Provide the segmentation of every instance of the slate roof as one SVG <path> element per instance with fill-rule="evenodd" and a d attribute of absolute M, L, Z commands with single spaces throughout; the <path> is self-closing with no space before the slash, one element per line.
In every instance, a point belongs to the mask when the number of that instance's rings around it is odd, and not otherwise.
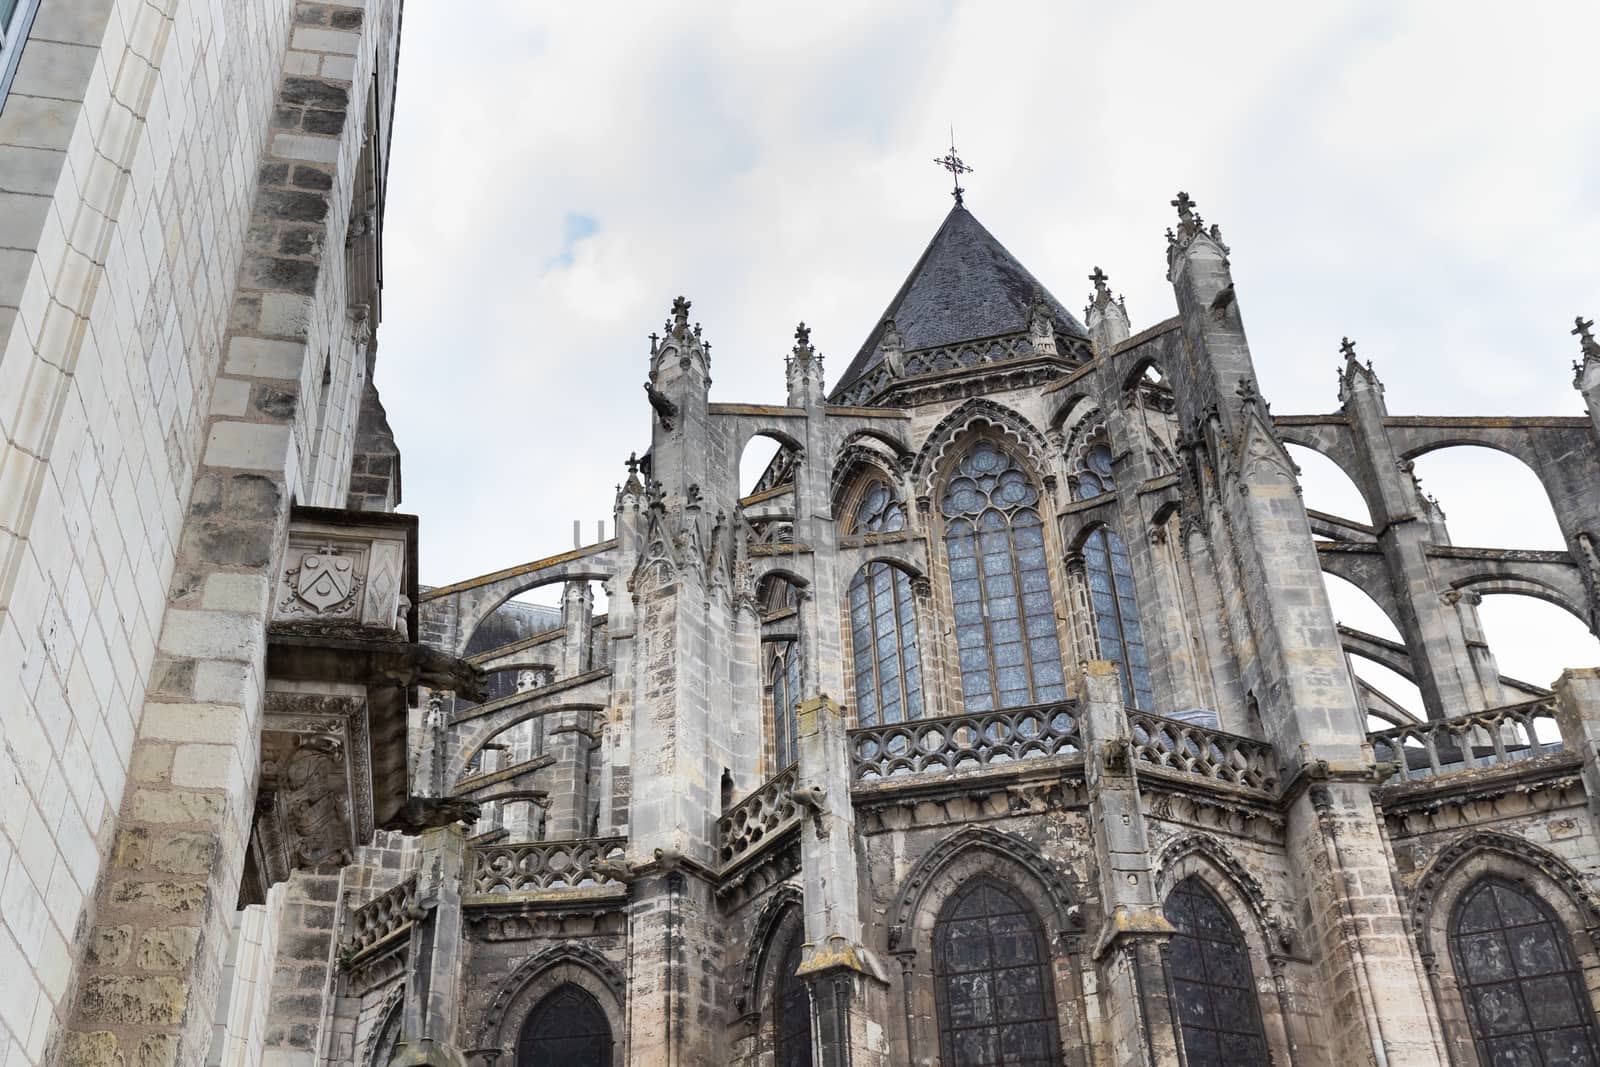
<path fill-rule="evenodd" d="M 878 347 L 886 320 L 893 319 L 901 334 L 905 351 L 922 349 L 1026 330 L 1034 292 L 1039 289 L 1054 312 L 1057 332 L 1066 336 L 1087 337 L 1084 327 L 965 207 L 958 205 L 951 210 L 861 348 L 832 389 L 836 395 L 882 360 Z"/>

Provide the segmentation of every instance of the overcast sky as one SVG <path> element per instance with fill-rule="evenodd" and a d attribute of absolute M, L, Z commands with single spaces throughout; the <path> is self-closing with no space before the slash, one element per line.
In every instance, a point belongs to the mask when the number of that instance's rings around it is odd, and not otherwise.
<path fill-rule="evenodd" d="M 836 375 L 853 355 L 950 206 L 947 176 L 933 166 L 954 124 L 972 210 L 1069 308 L 1083 306 L 1095 264 L 1125 293 L 1135 331 L 1175 313 L 1163 256 L 1174 191 L 1185 188 L 1224 230 L 1262 388 L 1278 414 L 1334 410 L 1338 341 L 1348 334 L 1378 369 L 1393 413 L 1583 414 L 1571 381 L 1573 315 L 1600 314 L 1600 86 L 1593 72 L 1600 3 L 1400 4 L 827 3 L 734 5 L 472 2 L 413 0 L 406 7 L 385 236 L 385 293 L 378 380 L 404 458 L 403 510 L 422 515 L 422 580 L 441 584 L 570 548 L 572 519 L 608 519 L 627 453 L 648 445 L 647 337 L 683 292 L 713 345 L 713 400 L 782 401 L 784 353 L 802 317 Z M 1419 461 L 1425 487 L 1443 502 L 1456 543 L 1563 547 L 1532 473 L 1499 454 L 1456 450 Z M 1547 685 L 1562 665 L 1600 663 L 1600 646 L 1557 608 L 1496 596 L 1483 613 L 1504 672 Z M 1308 503 L 1329 508 L 1342 488 L 1307 462 Z M 1348 596 L 1337 594 L 1346 621 L 1382 630 Z"/>

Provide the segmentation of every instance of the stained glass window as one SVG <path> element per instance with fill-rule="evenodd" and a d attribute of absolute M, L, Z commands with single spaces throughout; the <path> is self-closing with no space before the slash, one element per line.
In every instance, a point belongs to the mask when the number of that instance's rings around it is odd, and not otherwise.
<path fill-rule="evenodd" d="M 975 712 L 1065 699 L 1065 685 L 1038 506 L 1041 496 L 1012 456 L 991 442 L 979 441 L 958 461 L 941 502 L 953 600 L 960 669 L 966 711 Z"/>
<path fill-rule="evenodd" d="M 797 735 L 797 709 L 800 697 L 800 652 L 798 642 L 786 641 L 777 644 L 769 670 L 769 681 L 771 692 L 775 766 L 778 770 L 784 768 L 798 758 Z"/>
<path fill-rule="evenodd" d="M 593 996 L 576 985 L 564 984 L 545 996 L 535 1007 L 525 1023 L 517 1046 L 516 1067 L 612 1067 L 613 1035 L 603 1011 Z"/>
<path fill-rule="evenodd" d="M 773 1013 L 775 1032 L 775 1059 L 777 1067 L 812 1067 L 812 1042 L 809 994 L 804 982 L 797 974 L 801 962 L 802 930 L 796 929 L 778 959 L 778 971 L 774 980 Z"/>
<path fill-rule="evenodd" d="M 871 563 L 858 571 L 848 590 L 852 639 L 858 725 L 867 726 L 919 718 L 924 710 L 911 578 L 886 563 Z M 863 492 L 852 529 L 859 533 L 897 532 L 905 527 L 905 511 L 889 486 L 875 481 Z"/>
<path fill-rule="evenodd" d="M 1130 560 L 1126 545 L 1114 531 L 1101 527 L 1092 532 L 1084 543 L 1083 552 L 1091 606 L 1094 615 L 1101 658 L 1118 663 L 1125 703 L 1134 708 L 1149 710 L 1153 707 L 1153 691 L 1145 644 L 1139 619 Z"/>
<path fill-rule="evenodd" d="M 934 929 L 934 964 L 942 1062 L 963 1067 L 1052 1067 L 1060 1063 L 1048 950 L 1041 926 L 1029 905 L 1009 887 L 981 876 L 959 891 L 942 908 Z"/>
<path fill-rule="evenodd" d="M 1566 931 L 1544 902 L 1508 880 L 1492 876 L 1482 879 L 1465 893 L 1454 909 L 1449 930 L 1450 949 L 1479 1058 L 1486 1064 L 1537 1067 L 1590 1067 L 1600 1062 L 1594 1016 Z"/>
<path fill-rule="evenodd" d="M 1178 929 L 1170 944 L 1171 967 L 1187 1067 L 1267 1067 L 1269 1061 L 1247 948 L 1236 924 L 1212 892 L 1197 877 L 1190 877 L 1175 885 L 1164 906 L 1166 918 Z"/>
<path fill-rule="evenodd" d="M 3 105 L 6 94 L 20 58 L 29 27 L 38 6 L 38 0 L 0 0 L 0 105 Z"/>
<path fill-rule="evenodd" d="M 1108 444 L 1098 441 L 1086 450 L 1081 464 L 1076 472 L 1076 499 L 1083 500 L 1098 496 L 1115 488 L 1112 472 L 1112 455 Z"/>

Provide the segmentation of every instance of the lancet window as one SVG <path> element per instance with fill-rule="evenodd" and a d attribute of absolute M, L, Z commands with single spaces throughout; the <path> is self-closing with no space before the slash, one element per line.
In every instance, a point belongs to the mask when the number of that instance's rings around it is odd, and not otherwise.
<path fill-rule="evenodd" d="M 858 570 L 848 591 L 855 683 L 857 721 L 862 727 L 919 718 L 923 712 L 923 696 L 912 587 L 909 575 L 885 563 L 873 562 Z M 874 480 L 862 493 L 852 528 L 855 533 L 888 533 L 903 530 L 906 524 L 905 509 L 888 485 Z"/>
<path fill-rule="evenodd" d="M 1083 556 L 1100 657 L 1118 664 L 1125 704 L 1146 711 L 1153 707 L 1154 699 L 1146 647 L 1139 619 L 1134 581 L 1127 545 L 1115 531 L 1101 526 L 1092 532 L 1083 544 Z M 1090 499 L 1116 489 L 1110 447 L 1103 439 L 1093 441 L 1085 450 L 1074 474 L 1074 494 L 1079 500 Z"/>
<path fill-rule="evenodd" d="M 798 757 L 797 726 L 797 710 L 800 697 L 800 650 L 798 641 L 787 641 L 776 644 L 769 670 L 775 766 L 780 769 L 786 767 Z"/>
<path fill-rule="evenodd" d="M 1190 1067 L 1267 1067 L 1269 1061 L 1247 948 L 1240 930 L 1218 899 L 1199 878 L 1192 876 L 1176 884 L 1165 902 L 1165 916 L 1178 931 L 1170 943 L 1171 968 L 1186 1062 Z"/>
<path fill-rule="evenodd" d="M 812 1067 L 812 1042 L 809 992 L 798 974 L 802 953 L 803 931 L 797 927 L 783 947 L 783 951 L 777 956 L 777 971 L 773 983 L 772 1017 L 774 1021 L 775 1064 L 779 1067 Z"/>
<path fill-rule="evenodd" d="M 1047 947 L 1041 925 L 1029 904 L 1012 889 L 988 877 L 978 877 L 952 896 L 941 910 L 934 927 L 934 967 L 942 1062 L 980 1067 L 1049 1067 L 1061 1063 Z"/>
<path fill-rule="evenodd" d="M 544 997 L 533 1009 L 523 1027 L 517 1047 L 516 1066 L 523 1067 L 612 1067 L 613 1040 L 609 1024 L 601 1007 L 592 995 L 578 986 L 569 983 L 560 986 Z"/>
<path fill-rule="evenodd" d="M 989 440 L 979 440 L 957 462 L 940 503 L 949 567 L 965 710 L 976 712 L 1065 699 L 1065 686 L 1039 510 L 1040 493 L 1011 454 Z"/>
<path fill-rule="evenodd" d="M 1450 952 L 1479 1058 L 1485 1063 L 1527 1065 L 1531 1067 L 1592 1067 L 1600 1061 L 1594 1016 L 1567 932 L 1545 902 L 1509 880 L 1489 875 L 1468 889 L 1454 908 L 1449 929 Z"/>

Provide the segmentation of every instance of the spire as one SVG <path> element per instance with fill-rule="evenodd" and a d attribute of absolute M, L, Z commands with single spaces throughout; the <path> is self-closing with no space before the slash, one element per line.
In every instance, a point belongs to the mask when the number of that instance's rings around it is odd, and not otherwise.
<path fill-rule="evenodd" d="M 1569 332 L 1579 338 L 1581 361 L 1574 361 L 1574 386 L 1581 391 L 1600 390 L 1600 342 L 1597 342 L 1592 332 L 1594 320 L 1585 320 L 1580 314 L 1574 318 L 1575 327 Z"/>
<path fill-rule="evenodd" d="M 795 345 L 785 361 L 789 407 L 804 407 L 823 403 L 825 395 L 823 384 L 823 357 L 816 350 L 810 340 L 811 331 L 802 320 L 795 329 Z"/>
<path fill-rule="evenodd" d="M 905 354 L 972 341 L 1030 332 L 1038 293 L 1050 312 L 1056 336 L 1064 341 L 1088 337 L 1083 325 L 969 211 L 959 205 L 949 212 L 874 328 L 834 387 L 835 398 L 887 361 L 886 327 L 891 323 L 900 340 L 899 350 Z"/>
<path fill-rule="evenodd" d="M 1095 288 L 1085 309 L 1085 319 L 1091 339 L 1100 354 L 1108 353 L 1131 334 L 1130 323 L 1124 300 L 1120 298 L 1114 299 L 1108 285 L 1109 277 L 1097 265 L 1088 277 Z"/>
<path fill-rule="evenodd" d="M 1210 240 L 1225 258 L 1229 250 L 1223 242 L 1220 227 L 1214 224 L 1207 228 L 1201 215 L 1195 210 L 1198 206 L 1197 202 L 1191 199 L 1188 193 L 1180 190 L 1170 204 L 1176 209 L 1179 220 L 1176 232 L 1170 228 L 1167 232 L 1169 269 L 1180 254 L 1185 251 L 1199 239 Z"/>
<path fill-rule="evenodd" d="M 1341 339 L 1340 352 L 1344 359 L 1344 363 L 1338 374 L 1339 390 L 1338 394 L 1341 404 L 1346 404 L 1358 392 L 1375 392 L 1381 403 L 1384 387 L 1376 375 L 1370 359 L 1363 364 L 1357 357 L 1355 343 L 1348 336 Z"/>

